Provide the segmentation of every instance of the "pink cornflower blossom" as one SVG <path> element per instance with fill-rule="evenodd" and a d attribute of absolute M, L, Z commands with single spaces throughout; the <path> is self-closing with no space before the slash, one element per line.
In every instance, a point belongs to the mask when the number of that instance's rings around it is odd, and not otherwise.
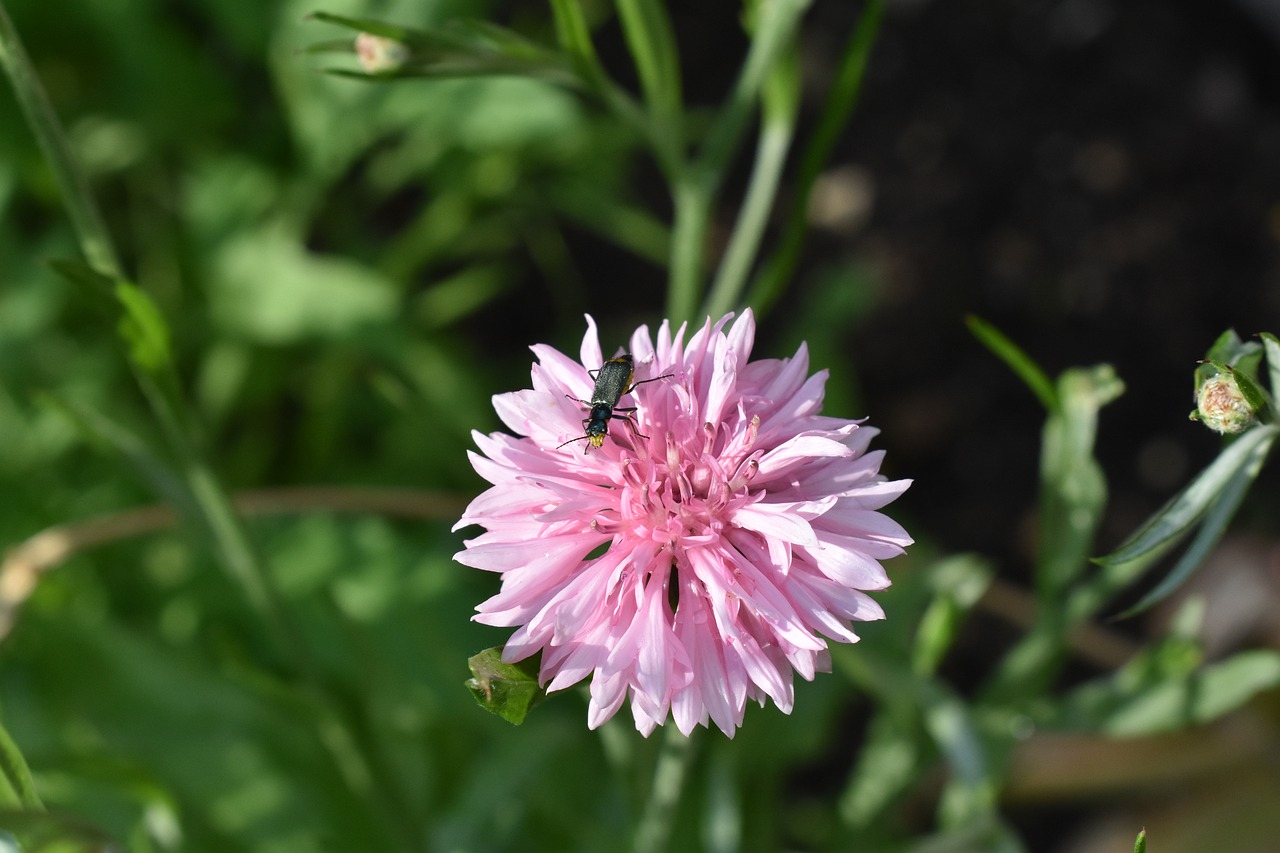
<path fill-rule="evenodd" d="M 908 488 L 910 480 L 887 481 L 878 471 L 884 451 L 866 450 L 877 430 L 853 421 L 820 415 L 826 370 L 810 376 L 805 345 L 790 359 L 748 361 L 756 326 L 749 310 L 725 331 L 731 315 L 702 327 L 685 342 L 684 325 L 673 335 L 665 320 L 654 341 L 644 326 L 630 338 L 636 381 L 673 373 L 623 396 L 618 407 L 635 407 L 636 429 L 615 414 L 602 447 L 561 443 L 583 433 L 584 405 L 594 387 L 589 371 L 605 361 L 591 316 L 577 362 L 546 344 L 533 346 L 532 389 L 496 395 L 493 404 L 504 423 L 519 436 L 475 433 L 474 468 L 493 485 L 470 504 L 455 529 L 474 524 L 488 529 L 454 557 L 464 565 L 501 574 L 501 591 L 477 607 L 476 622 L 515 628 L 502 656 L 510 663 L 542 652 L 539 678 L 550 693 L 591 677 L 588 724 L 593 729 L 611 718 L 629 696 L 636 728 L 646 736 L 671 715 L 683 734 L 711 721 L 731 737 L 742 722 L 747 700 L 772 701 L 787 714 L 793 706 L 793 670 L 807 680 L 830 667 L 827 641 L 857 642 L 850 622 L 884 618 L 883 610 L 863 591 L 883 589 L 891 583 L 879 561 L 901 554 L 912 541 L 902 527 L 878 511 Z"/>

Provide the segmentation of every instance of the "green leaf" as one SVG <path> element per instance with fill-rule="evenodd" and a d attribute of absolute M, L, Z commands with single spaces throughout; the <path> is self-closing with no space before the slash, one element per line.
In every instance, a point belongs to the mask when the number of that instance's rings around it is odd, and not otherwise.
<path fill-rule="evenodd" d="M 70 282 L 79 286 L 98 306 L 116 311 L 118 333 L 125 344 L 130 361 L 141 372 L 155 376 L 171 371 L 173 361 L 170 346 L 170 332 L 163 315 L 150 297 L 136 285 L 126 280 L 104 275 L 83 262 L 72 260 L 53 260 L 49 265 Z"/>
<path fill-rule="evenodd" d="M 1156 513 L 1112 553 L 1094 560 L 1100 565 L 1113 566 L 1156 559 L 1193 525 L 1199 521 L 1241 470 L 1248 466 L 1258 452 L 1265 453 L 1280 432 L 1280 426 L 1262 425 L 1250 429 L 1231 442 L 1197 478 Z"/>
<path fill-rule="evenodd" d="M 966 323 L 972 334 L 996 356 L 1002 360 L 1027 386 L 1049 412 L 1058 411 L 1059 401 L 1053 383 L 1040 367 L 1020 348 L 1010 339 L 989 323 L 974 315 L 966 317 Z"/>
<path fill-rule="evenodd" d="M 1270 387 L 1273 393 L 1280 394 L 1280 341 L 1271 333 L 1261 333 L 1268 366 Z"/>
<path fill-rule="evenodd" d="M 1134 849 L 1134 853 L 1146 853 L 1146 832 L 1144 827 L 1138 834 L 1135 840 Z"/>
<path fill-rule="evenodd" d="M 934 566 L 929 576 L 929 584 L 937 593 L 923 614 L 917 630 L 913 655 L 913 670 L 922 675 L 933 674 L 951 646 L 966 616 L 988 587 L 995 572 L 989 563 L 972 555 L 959 555 L 947 559 Z"/>
<path fill-rule="evenodd" d="M 1037 551 L 1036 579 L 1039 593 L 1044 598 L 1056 595 L 1081 573 L 1085 565 L 1106 500 L 1106 484 L 1104 475 L 1094 456 L 1098 416 L 1101 408 L 1122 394 L 1123 385 L 1109 365 L 1065 371 L 1059 379 L 1055 395 L 1057 403 L 1045 425 L 1041 456 L 1040 541 Z"/>
<path fill-rule="evenodd" d="M 1219 362 L 1252 371 L 1258 365 L 1261 354 L 1261 348 L 1257 342 L 1242 340 L 1233 329 L 1227 329 L 1215 341 L 1206 353 L 1204 362 Z"/>
<path fill-rule="evenodd" d="M 1210 722 L 1238 708 L 1259 693 L 1280 686 L 1280 653 L 1272 650 L 1253 650 L 1240 653 L 1222 662 L 1203 668 L 1188 678 L 1166 681 L 1138 693 L 1114 711 L 1101 727 L 1103 731 L 1114 736 L 1133 737 L 1161 733 Z"/>
<path fill-rule="evenodd" d="M 1258 475 L 1271 447 L 1272 439 L 1257 445 L 1244 464 L 1231 475 L 1211 504 L 1198 531 L 1186 551 L 1161 582 L 1137 603 L 1117 618 L 1125 618 L 1144 611 L 1165 598 L 1181 586 L 1200 565 L 1220 540 L 1248 490 Z"/>
<path fill-rule="evenodd" d="M 34 786 L 28 766 L 22 753 L 4 726 L 0 723 L 0 808 L 10 809 L 14 808 L 43 810 L 43 806 Z"/>
<path fill-rule="evenodd" d="M 514 664 L 503 663 L 500 648 L 489 648 L 468 659 L 468 665 L 474 677 L 465 682 L 479 705 L 515 725 L 522 724 L 529 711 L 546 695 L 538 683 L 537 677 L 539 666 L 537 657 L 529 658 Z"/>
<path fill-rule="evenodd" d="M 373 79 L 404 77 L 446 77 L 492 75 L 518 75 L 539 77 L 566 86 L 581 86 L 582 81 L 569 62 L 559 53 L 539 45 L 508 29 L 479 20 L 454 20 L 426 29 L 407 28 L 382 21 L 315 12 L 311 18 L 396 42 L 404 47 L 405 54 L 393 67 L 370 73 L 341 70 L 332 72 L 344 76 Z M 331 40 L 312 45 L 310 53 L 331 53 L 337 45 Z M 347 52 L 355 52 L 355 45 L 351 42 Z"/>
<path fill-rule="evenodd" d="M 150 297 L 137 286 L 125 281 L 117 281 L 115 288 L 115 295 L 124 311 L 117 329 L 127 346 L 131 361 L 143 372 L 154 375 L 160 374 L 172 367 L 169 330 L 161 312 Z"/>

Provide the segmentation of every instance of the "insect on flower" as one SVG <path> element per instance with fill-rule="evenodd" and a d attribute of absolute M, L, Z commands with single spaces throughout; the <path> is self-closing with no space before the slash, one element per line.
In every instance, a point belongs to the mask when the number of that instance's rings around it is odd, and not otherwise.
<path fill-rule="evenodd" d="M 542 344 L 533 346 L 532 388 L 494 395 L 495 410 L 512 433 L 473 434 L 478 448 L 471 461 L 491 487 L 473 500 L 454 529 L 476 524 L 486 529 L 465 542 L 455 561 L 502 577 L 500 592 L 476 606 L 475 622 L 513 629 L 501 656 L 508 664 L 539 655 L 538 681 L 549 694 L 589 680 L 588 726 L 596 729 L 628 703 L 638 731 L 647 735 L 670 718 L 682 733 L 713 724 L 732 738 L 750 703 L 771 701 L 785 714 L 793 710 L 795 676 L 808 680 L 831 668 L 831 644 L 857 642 L 856 624 L 886 615 L 871 595 L 891 582 L 881 562 L 903 553 L 912 537 L 882 510 L 908 488 L 909 480 L 889 480 L 879 472 L 884 452 L 869 448 L 877 430 L 864 422 L 821 414 L 827 371 L 811 372 L 805 345 L 789 358 L 752 359 L 755 319 L 749 310 L 731 324 L 728 316 L 691 328 L 663 322 L 654 336 L 643 326 L 632 334 L 627 349 L 649 375 L 675 374 L 641 404 L 652 438 L 631 436 L 633 447 L 617 461 L 601 454 L 575 459 L 557 449 L 579 414 L 563 401 L 588 378 L 585 365 L 599 365 L 582 440 L 603 439 L 617 403 L 633 385 L 633 358 L 606 359 L 590 317 L 577 359 Z"/>
<path fill-rule="evenodd" d="M 634 414 L 636 407 L 617 407 L 618 400 L 639 385 L 672 377 L 673 372 L 634 383 L 634 364 L 632 356 L 627 352 L 606 362 L 599 368 L 589 372 L 595 384 L 589 401 L 566 395 L 567 397 L 590 407 L 589 415 L 582 420 L 585 434 L 562 443 L 556 449 L 583 440 L 588 441 L 590 447 L 600 448 L 608 431 L 608 423 L 614 416 L 619 416 L 627 422 L 637 437 L 644 438 L 650 437 L 640 433 Z"/>

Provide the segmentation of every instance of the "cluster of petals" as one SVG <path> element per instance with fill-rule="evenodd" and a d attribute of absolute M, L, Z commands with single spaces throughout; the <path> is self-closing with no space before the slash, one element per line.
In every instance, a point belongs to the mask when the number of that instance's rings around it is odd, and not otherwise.
<path fill-rule="evenodd" d="M 464 565 L 501 574 L 501 591 L 477 607 L 476 622 L 517 629 L 504 646 L 504 660 L 517 661 L 541 652 L 540 681 L 551 692 L 590 678 L 589 726 L 609 720 L 628 698 L 636 727 L 647 735 L 670 716 L 682 733 L 712 722 L 731 737 L 742 722 L 747 701 L 772 702 L 788 714 L 794 702 L 793 672 L 807 679 L 830 668 L 828 641 L 856 642 L 852 622 L 884 618 L 882 609 L 865 592 L 889 586 L 881 561 L 900 554 L 911 540 L 901 526 L 879 511 L 910 485 L 880 476 L 881 452 L 867 449 L 877 431 L 858 422 L 820 415 L 827 372 L 810 373 L 805 345 L 791 358 L 748 361 L 756 327 L 750 311 L 735 320 L 709 321 L 689 337 L 663 323 L 654 339 L 643 326 L 630 337 L 636 382 L 672 373 L 671 377 L 638 385 L 617 404 L 635 413 L 616 412 L 602 447 L 563 442 L 583 433 L 584 401 L 591 399 L 593 370 L 606 360 L 590 316 L 578 361 L 546 345 L 533 346 L 532 389 L 497 395 L 493 405 L 512 434 L 476 434 L 472 465 L 492 486 L 472 501 L 457 526 L 479 525 L 487 529 L 454 558 Z"/>

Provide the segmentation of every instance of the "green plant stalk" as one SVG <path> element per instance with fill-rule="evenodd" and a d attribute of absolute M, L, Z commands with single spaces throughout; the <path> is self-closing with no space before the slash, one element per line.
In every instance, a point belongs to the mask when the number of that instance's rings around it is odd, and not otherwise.
<path fill-rule="evenodd" d="M 619 19 L 629 48 L 636 66 L 645 101 L 651 120 L 661 135 L 674 141 L 677 151 L 681 147 L 682 129 L 682 102 L 679 60 L 673 31 L 668 17 L 660 0 L 616 0 Z"/>
<path fill-rule="evenodd" d="M 82 251 L 88 263 L 101 273 L 115 277 L 121 277 L 122 268 L 103 219 L 90 191 L 87 180 L 77 165 L 61 125 L 44 89 L 39 80 L 4 5 L 0 1 L 0 63 L 11 80 L 16 98 L 53 172 Z"/>
<path fill-rule="evenodd" d="M 688 173 L 677 178 L 673 186 L 674 212 L 669 264 L 670 274 L 666 316 L 674 324 L 693 320 L 701 289 L 701 277 L 704 249 L 704 239 L 710 214 L 712 196 L 705 184 L 697 181 Z"/>
<path fill-rule="evenodd" d="M 807 227 L 807 212 L 812 189 L 857 104 L 884 10 L 884 0 L 869 0 L 852 34 L 833 88 L 827 99 L 822 116 L 812 138 L 804 151 L 796 183 L 797 188 L 784 232 L 778 247 L 751 285 L 747 302 L 762 311 L 772 305 L 784 290 L 798 263 Z"/>
<path fill-rule="evenodd" d="M 794 51 L 786 60 L 776 64 L 769 76 L 764 89 L 760 134 L 754 166 L 743 205 L 707 300 L 705 314 L 713 317 L 720 316 L 737 307 L 749 274 L 758 254 L 763 234 L 775 201 L 795 130 L 799 98 L 799 78 Z"/>
<path fill-rule="evenodd" d="M 695 754 L 692 736 L 685 736 L 671 723 L 666 727 L 663 744 L 656 765 L 648 802 L 635 831 L 633 849 L 637 853 L 658 853 L 667 849 L 689 767 Z"/>
<path fill-rule="evenodd" d="M 649 114 L 629 95 L 611 80 L 600 62 L 578 0 L 551 0 L 558 42 L 571 59 L 585 89 L 594 94 L 623 121 L 634 129 L 639 137 L 645 139 L 668 180 L 674 181 L 681 168 L 681 141 L 673 137 L 651 120 Z"/>
<path fill-rule="evenodd" d="M 793 42 L 800 18 L 808 5 L 808 0 L 778 0 L 764 4 L 746 60 L 728 100 L 718 113 L 698 156 L 680 172 L 673 184 L 674 220 L 667 316 L 674 322 L 693 318 L 702 288 L 703 250 L 715 198 L 731 163 L 756 100 L 769 74 L 787 47 Z"/>

